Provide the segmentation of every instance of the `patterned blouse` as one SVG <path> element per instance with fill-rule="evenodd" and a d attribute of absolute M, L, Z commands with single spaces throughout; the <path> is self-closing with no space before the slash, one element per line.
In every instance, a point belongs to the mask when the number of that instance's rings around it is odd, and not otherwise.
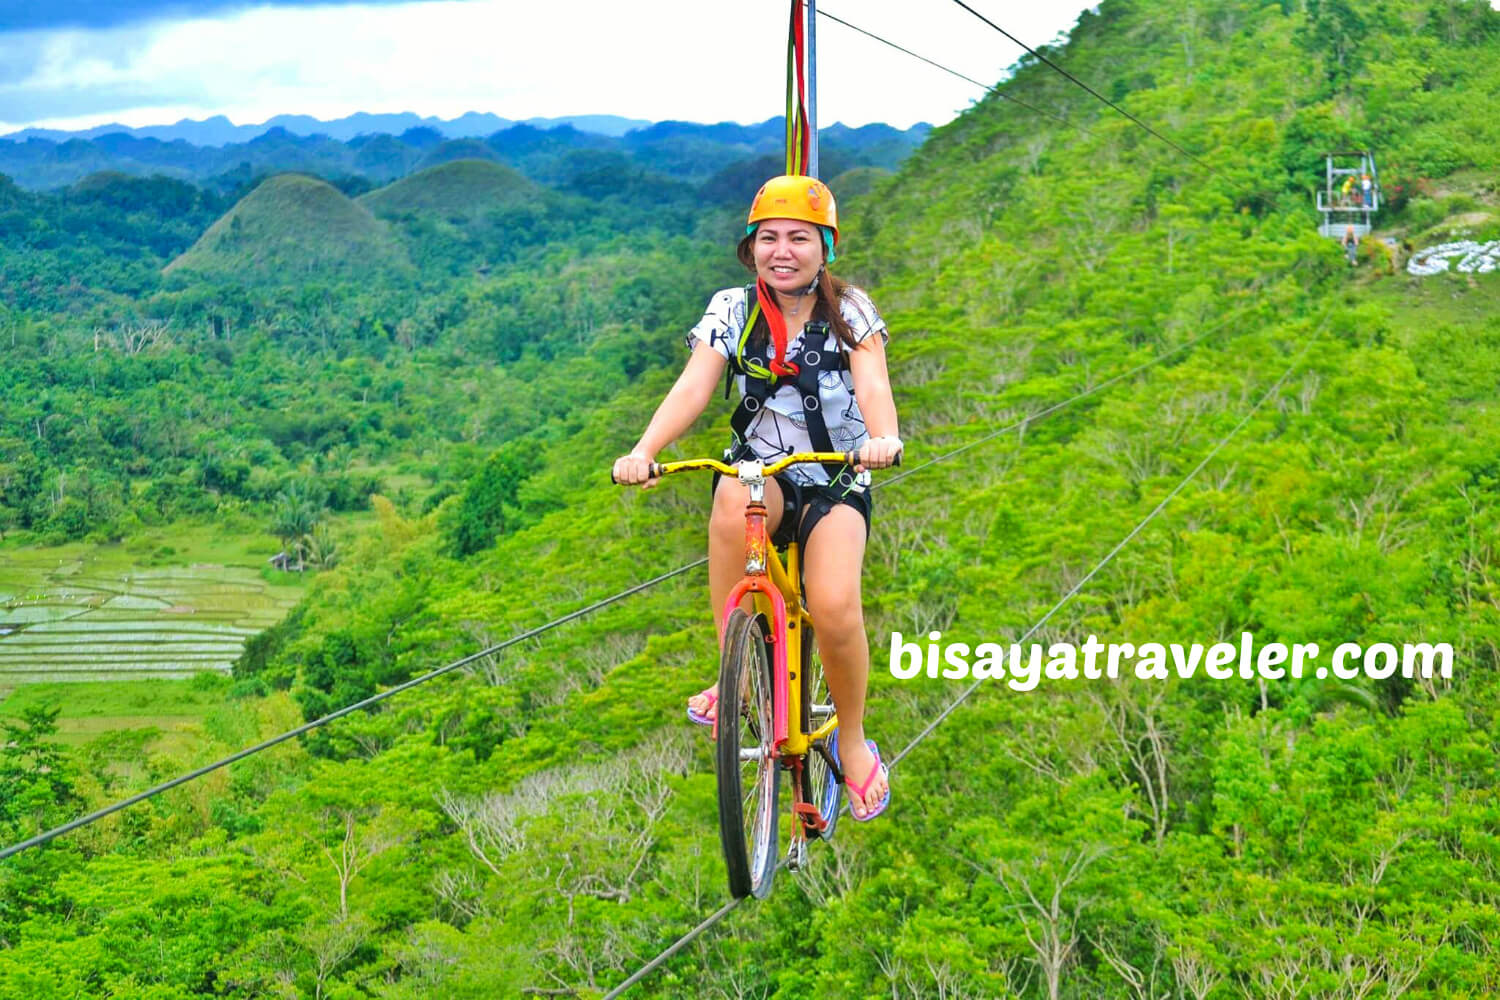
<path fill-rule="evenodd" d="M 814 450 L 807 428 L 801 398 L 794 385 L 789 382 L 778 387 L 747 428 L 747 440 L 757 458 L 769 462 L 796 452 Z M 850 371 L 823 372 L 820 378 L 822 411 L 833 448 L 843 451 L 858 449 L 869 437 L 861 412 L 854 396 L 854 383 Z M 703 316 L 685 338 L 689 351 L 702 341 L 728 360 L 739 340 L 747 315 L 747 289 L 737 286 L 714 293 Z M 868 296 L 860 289 L 847 287 L 841 299 L 841 312 L 858 344 L 876 332 L 888 343 L 887 326 Z M 804 486 L 828 485 L 829 475 L 821 465 L 794 466 L 785 473 Z M 804 346 L 801 332 L 789 342 L 786 357 L 796 359 Z M 819 350 L 845 350 L 831 329 Z M 838 484 L 847 488 L 864 488 L 846 471 L 849 482 Z M 738 375 L 737 382 L 742 397 L 745 392 L 745 375 Z M 747 359 L 763 365 L 768 364 L 766 357 L 751 357 Z"/>

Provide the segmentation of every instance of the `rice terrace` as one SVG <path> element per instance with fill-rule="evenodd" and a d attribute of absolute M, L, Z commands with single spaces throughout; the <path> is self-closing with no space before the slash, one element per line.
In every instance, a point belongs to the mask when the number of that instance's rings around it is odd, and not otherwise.
<path fill-rule="evenodd" d="M 141 679 L 150 677 L 181 678 L 203 670 L 228 673 L 248 637 L 276 622 L 292 601 L 247 569 L 210 565 L 158 568 L 103 569 L 80 559 L 51 568 L 26 564 L 13 554 L 0 557 L 5 580 L 0 603 L 0 684 L 51 680 Z"/>
<path fill-rule="evenodd" d="M 197 721 L 209 705 L 220 701 L 234 662 L 251 636 L 276 623 L 300 597 L 300 586 L 268 582 L 246 565 L 203 562 L 164 563 L 160 554 L 78 544 L 49 548 L 20 548 L 0 551 L 0 703 L 8 713 L 18 711 L 23 704 L 48 702 L 62 705 L 62 734 L 79 740 L 113 729 Z M 237 553 L 215 553 L 230 559 Z"/>

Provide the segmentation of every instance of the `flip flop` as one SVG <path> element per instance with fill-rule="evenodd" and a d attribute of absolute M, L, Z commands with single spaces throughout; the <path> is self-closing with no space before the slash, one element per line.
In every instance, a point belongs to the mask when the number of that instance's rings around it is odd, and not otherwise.
<path fill-rule="evenodd" d="M 688 706 L 686 713 L 689 720 L 697 725 L 711 727 L 715 725 L 716 719 L 708 717 Z M 709 699 L 709 708 L 716 706 L 719 697 L 713 688 L 706 688 L 698 694 Z"/>
<path fill-rule="evenodd" d="M 863 817 L 855 813 L 852 795 L 848 804 L 851 817 L 857 822 L 867 822 L 882 814 L 889 807 L 891 794 L 888 771 L 880 756 L 877 745 L 874 740 L 866 739 L 866 745 L 874 755 L 876 764 L 872 769 L 861 786 L 854 785 L 839 759 L 837 733 L 837 728 L 831 736 L 833 759 L 840 772 L 844 774 L 844 784 L 851 793 L 857 794 L 863 800 L 877 773 L 886 775 L 887 785 L 885 794 L 880 802 Z"/>

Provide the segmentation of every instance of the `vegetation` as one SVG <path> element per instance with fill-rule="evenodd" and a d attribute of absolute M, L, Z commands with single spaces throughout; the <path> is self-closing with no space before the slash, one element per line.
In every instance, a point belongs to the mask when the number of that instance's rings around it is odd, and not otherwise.
<path fill-rule="evenodd" d="M 1081 585 L 1035 639 L 1210 642 L 1249 631 L 1261 642 L 1452 642 L 1452 679 L 1046 682 L 1034 693 L 986 686 L 902 759 L 888 816 L 813 852 L 813 867 L 686 949 L 638 988 L 642 996 L 1481 997 L 1500 990 L 1496 940 L 1497 531 L 1500 435 L 1490 414 L 1500 357 L 1500 284 L 1494 274 L 1413 279 L 1371 257 L 1351 274 L 1334 242 L 1317 237 L 1311 196 L 1324 149 L 1373 147 L 1400 206 L 1379 222 L 1396 247 L 1462 214 L 1494 211 L 1500 16 L 1485 4 L 1105 0 L 1050 56 L 1210 163 L 1194 164 L 1027 59 L 1004 88 L 1083 127 L 1068 129 L 993 97 L 934 134 L 911 160 L 841 207 L 849 251 L 837 266 L 870 289 L 891 320 L 894 381 L 912 461 L 976 445 L 878 492 L 865 594 L 875 649 L 871 730 L 893 756 L 961 690 L 944 679 L 894 680 L 883 667 L 890 632 L 1010 642 Z M 729 212 L 652 213 L 631 186 L 638 165 L 600 160 L 602 175 L 553 179 L 524 261 L 498 254 L 464 270 L 456 241 L 423 243 L 425 209 L 397 227 L 415 270 L 361 286 L 331 278 L 284 287 L 172 276 L 145 294 L 46 287 L 9 302 L 4 426 L 11 531 L 51 533 L 167 517 L 186 503 L 270 508 L 294 481 L 333 485 L 363 474 L 412 477 L 368 496 L 377 524 L 347 543 L 292 615 L 255 641 L 236 667 L 239 697 L 205 718 L 200 742 L 148 748 L 116 738 L 64 752 L 35 702 L 6 731 L 0 837 L 7 842 L 559 616 L 701 555 L 702 480 L 622 493 L 604 481 L 681 365 L 680 335 L 712 288 L 732 282 Z M 701 576 L 684 575 L 58 841 L 0 866 L 0 996 L 255 997 L 597 996 L 723 903 L 709 748 L 681 725 L 681 701 L 707 678 L 715 654 Z M 134 353 L 88 336 L 107 312 L 173 321 L 166 339 Z M 1290 367 L 1290 377 L 1181 493 L 1096 576 L 1085 575 L 1200 463 Z M 558 223 L 609 169 L 621 183 L 577 229 Z M 1041 410 L 1190 341 L 1185 351 L 1053 414 Z M 675 452 L 708 454 L 723 443 L 724 403 Z M 1024 434 L 980 438 L 1030 414 Z"/>

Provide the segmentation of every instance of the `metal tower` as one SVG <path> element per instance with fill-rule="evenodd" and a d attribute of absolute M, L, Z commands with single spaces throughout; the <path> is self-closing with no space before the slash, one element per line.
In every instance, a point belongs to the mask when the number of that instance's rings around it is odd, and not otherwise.
<path fill-rule="evenodd" d="M 1380 202 L 1380 187 L 1373 153 L 1368 151 L 1329 152 L 1325 158 L 1325 188 L 1316 193 L 1317 209 L 1323 215 L 1319 234 L 1338 240 L 1352 226 L 1356 235 L 1362 238 L 1370 232 L 1373 213 L 1378 210 Z"/>

